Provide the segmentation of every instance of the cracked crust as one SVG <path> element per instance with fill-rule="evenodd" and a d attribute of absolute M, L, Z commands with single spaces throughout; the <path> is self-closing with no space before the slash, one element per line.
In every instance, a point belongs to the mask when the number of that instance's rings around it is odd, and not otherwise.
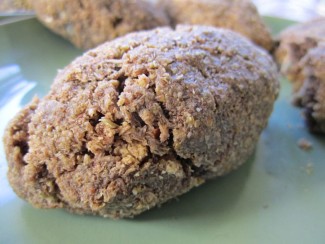
<path fill-rule="evenodd" d="M 32 7 L 35 11 L 38 19 L 51 30 L 69 40 L 76 46 L 82 48 L 87 49 L 92 48 L 100 44 L 131 32 L 135 31 L 151 29 L 156 27 L 169 25 L 169 21 L 164 12 L 149 2 L 141 0 L 68 0 L 30 0 Z"/>
<path fill-rule="evenodd" d="M 9 125 L 4 140 L 9 167 L 8 178 L 17 194 L 35 206 L 45 208 L 65 208 L 77 213 L 91 213 L 113 218 L 131 217 L 184 193 L 208 179 L 226 174 L 242 165 L 252 153 L 262 130 L 266 125 L 279 89 L 276 68 L 270 56 L 265 52 L 231 31 L 201 26 L 178 26 L 175 31 L 169 28 L 161 28 L 151 31 L 134 33 L 99 46 L 78 58 L 58 74 L 48 95 L 40 101 L 35 101 L 20 112 Z"/>
<path fill-rule="evenodd" d="M 188 24 L 209 25 L 217 27 L 227 28 L 235 31 L 245 36 L 258 45 L 269 51 L 273 49 L 273 41 L 270 32 L 260 16 L 256 8 L 252 2 L 248 0 L 172 0 L 160 0 L 158 4 L 164 8 L 171 19 L 173 24 Z"/>

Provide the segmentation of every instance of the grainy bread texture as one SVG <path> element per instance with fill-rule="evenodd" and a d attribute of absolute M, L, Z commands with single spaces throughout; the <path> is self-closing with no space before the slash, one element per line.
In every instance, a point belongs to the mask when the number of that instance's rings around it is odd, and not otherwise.
<path fill-rule="evenodd" d="M 188 24 L 209 25 L 217 27 L 227 28 L 235 31 L 245 36 L 253 41 L 253 42 L 269 51 L 273 48 L 273 41 L 270 33 L 267 27 L 263 22 L 262 18 L 260 17 L 256 8 L 250 0 L 160 0 L 158 4 L 164 8 L 171 19 L 173 24 Z"/>
<path fill-rule="evenodd" d="M 275 57 L 279 65 L 280 65 L 281 73 L 289 79 L 293 83 L 294 100 L 294 104 L 304 108 L 304 113 L 306 117 L 308 126 L 312 132 L 325 132 L 325 127 L 324 123 L 325 112 L 324 108 L 325 104 L 325 96 L 324 83 L 325 77 L 324 73 L 325 61 L 324 56 L 325 34 L 325 18 L 320 18 L 308 22 L 295 25 L 288 28 L 281 33 L 278 38 L 279 45 L 275 52 Z"/>
<path fill-rule="evenodd" d="M 34 9 L 39 20 L 50 29 L 69 40 L 75 45 L 82 48 L 87 49 L 94 47 L 102 43 L 134 31 L 152 29 L 156 27 L 169 25 L 169 20 L 164 12 L 151 3 L 143 0 L 55 0 L 30 0 L 33 9 Z"/>
<path fill-rule="evenodd" d="M 160 28 L 150 31 L 134 33 L 99 46 L 78 58 L 58 74 L 48 95 L 40 100 L 36 99 L 13 119 L 6 130 L 4 141 L 9 168 L 8 177 L 13 188 L 18 195 L 37 207 L 46 208 L 66 208 L 73 212 L 95 214 L 113 218 L 131 217 L 184 193 L 208 179 L 226 174 L 242 165 L 252 153 L 262 130 L 266 125 L 279 89 L 276 67 L 268 54 L 237 34 L 227 30 L 198 26 L 178 26 L 175 31 L 169 28 Z"/>

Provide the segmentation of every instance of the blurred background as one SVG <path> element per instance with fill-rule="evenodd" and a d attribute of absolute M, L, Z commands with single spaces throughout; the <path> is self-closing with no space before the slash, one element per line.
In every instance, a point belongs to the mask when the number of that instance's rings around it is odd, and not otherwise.
<path fill-rule="evenodd" d="M 253 1 L 259 10 L 260 14 L 266 16 L 273 16 L 293 20 L 303 22 L 301 21 L 306 21 L 316 17 L 325 16 L 325 0 L 250 0 Z M 10 9 L 10 6 L 13 6 L 13 3 L 25 2 L 21 0 L 0 0 L 0 25 L 10 22 L 33 17 L 33 12 L 23 11 L 17 11 L 17 8 L 13 9 L 11 7 L 11 11 L 4 11 L 4 8 Z M 154 0 L 146 0 L 149 1 L 156 1 Z M 22 7 L 25 5 L 19 5 Z M 16 16 L 11 16 L 14 14 Z"/>
<path fill-rule="evenodd" d="M 304 21 L 321 16 L 325 16 L 325 0 L 252 0 L 259 9 L 260 14 L 268 16 L 274 16 L 292 20 L 300 21 Z"/>

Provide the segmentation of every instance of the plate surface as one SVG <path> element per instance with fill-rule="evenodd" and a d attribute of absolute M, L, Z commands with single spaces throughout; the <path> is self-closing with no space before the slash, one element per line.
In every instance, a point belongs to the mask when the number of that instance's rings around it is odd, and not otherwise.
<path fill-rule="evenodd" d="M 247 163 L 238 170 L 225 177 L 214 180 L 182 196 L 131 220 L 121 220 L 117 221 L 91 216 L 80 216 L 71 214 L 62 210 L 43 210 L 35 209 L 15 195 L 12 191 L 6 179 L 7 165 L 1 141 L 0 150 L 0 243 L 108 243 L 283 243 L 325 243 L 325 138 L 309 134 L 305 127 L 299 110 L 290 105 L 290 84 L 282 80 L 281 93 L 271 118 L 258 143 L 255 153 Z M 0 136 L 2 137 L 5 126 L 20 108 L 31 100 L 34 95 L 41 97 L 46 94 L 58 69 L 62 68 L 82 52 L 46 29 L 35 20 L 28 20 L 0 27 Z M 275 33 L 291 23 L 290 22 L 272 18 L 265 19 Z M 296 145 L 299 138 L 305 138 L 314 144 L 311 151 L 303 151 Z"/>

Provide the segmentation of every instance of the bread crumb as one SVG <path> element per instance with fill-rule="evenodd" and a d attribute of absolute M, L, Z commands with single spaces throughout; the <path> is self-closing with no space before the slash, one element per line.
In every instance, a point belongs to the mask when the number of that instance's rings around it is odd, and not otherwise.
<path fill-rule="evenodd" d="M 313 163 L 309 162 L 309 164 L 308 162 L 304 169 L 307 174 L 308 175 L 312 175 L 314 171 Z"/>
<path fill-rule="evenodd" d="M 302 138 L 298 140 L 297 144 L 301 149 L 306 151 L 311 150 L 313 146 L 311 142 L 305 138 Z"/>

